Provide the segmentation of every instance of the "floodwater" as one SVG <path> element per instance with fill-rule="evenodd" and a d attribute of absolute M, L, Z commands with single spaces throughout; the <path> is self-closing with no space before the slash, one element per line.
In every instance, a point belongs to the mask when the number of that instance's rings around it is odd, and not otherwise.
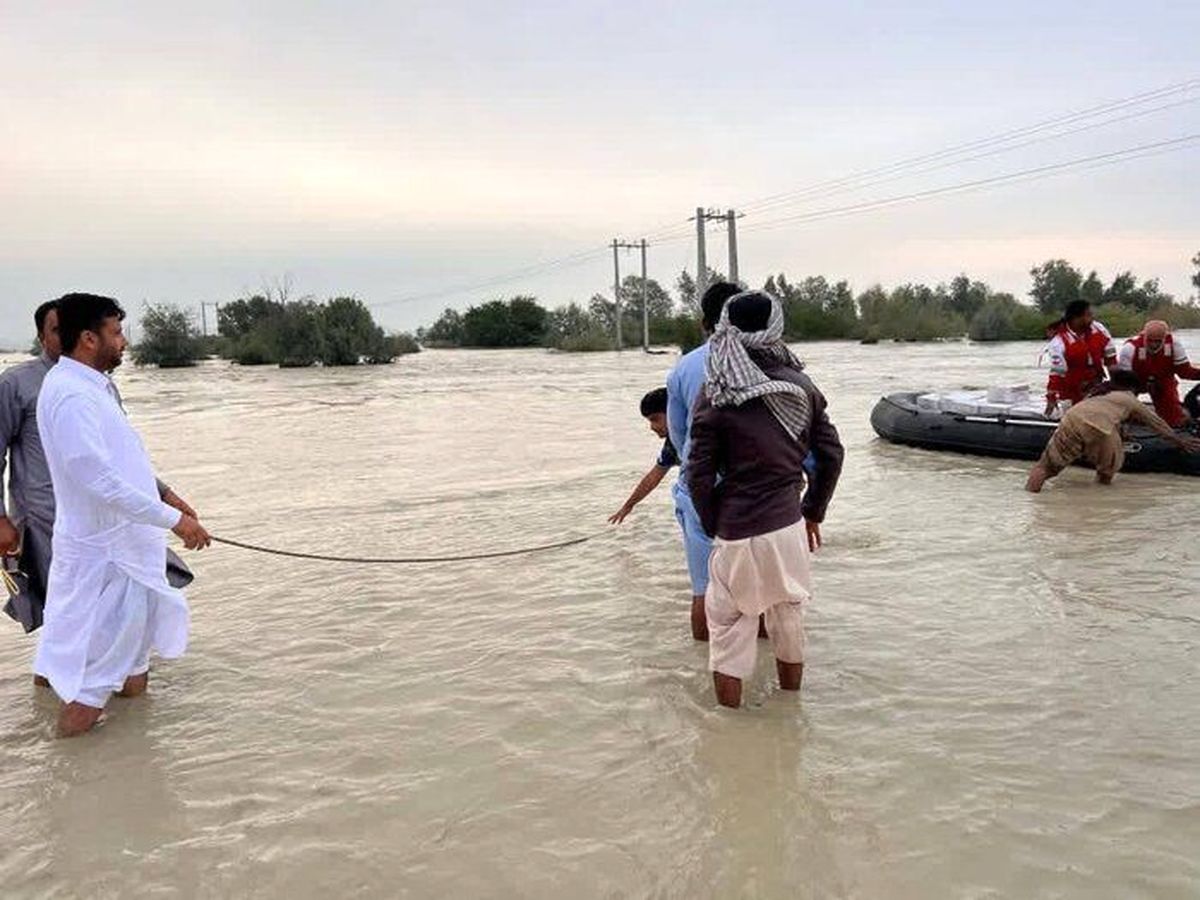
<path fill-rule="evenodd" d="M 51 739 L 55 702 L 30 684 L 31 641 L 5 619 L 0 634 L 0 888 L 4 897 L 867 897 L 1196 897 L 1200 889 L 1200 551 L 1195 539 L 1200 482 L 1171 475 L 1130 475 L 1099 489 L 1085 470 L 1066 473 L 1037 498 L 1022 493 L 1025 464 L 922 452 L 879 443 L 867 423 L 870 406 L 883 391 L 1039 380 L 1036 345 L 822 345 L 801 347 L 849 451 L 816 569 L 808 664 L 800 697 L 777 691 L 765 649 L 744 711 L 715 708 L 703 648 L 690 641 L 683 559 L 666 484 L 612 534 L 564 551 L 500 561 L 403 568 L 339 566 L 273 558 L 219 546 L 188 558 L 196 570 L 190 654 L 156 666 L 149 698 L 114 702 L 100 731 L 76 742 Z M 121 371 L 127 405 L 165 479 L 196 506 L 213 533 L 299 550 L 376 556 L 487 551 L 593 533 L 654 460 L 658 447 L 636 412 L 639 395 L 662 382 L 674 356 L 429 351 L 377 369 L 283 371 L 208 364 L 187 372 Z"/>

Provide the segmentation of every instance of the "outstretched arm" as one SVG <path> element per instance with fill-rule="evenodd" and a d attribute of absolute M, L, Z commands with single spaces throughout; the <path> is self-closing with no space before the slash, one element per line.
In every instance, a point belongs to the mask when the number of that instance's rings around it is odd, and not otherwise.
<path fill-rule="evenodd" d="M 645 474 L 623 505 L 607 520 L 612 524 L 619 524 L 631 513 L 633 509 L 659 485 L 667 473 L 669 468 L 656 464 Z"/>

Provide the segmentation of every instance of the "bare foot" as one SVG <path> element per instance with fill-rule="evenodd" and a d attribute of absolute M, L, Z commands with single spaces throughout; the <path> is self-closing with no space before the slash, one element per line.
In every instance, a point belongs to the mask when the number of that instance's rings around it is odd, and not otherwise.
<path fill-rule="evenodd" d="M 741 704 L 742 688 L 742 680 L 719 672 L 713 672 L 713 678 L 716 697 L 719 704 L 728 708 L 739 708 Z"/>
<path fill-rule="evenodd" d="M 1105 474 L 1097 473 L 1096 478 L 1096 482 L 1102 485 L 1112 485 L 1114 477 L 1112 474 Z"/>
<path fill-rule="evenodd" d="M 51 687 L 49 680 L 43 676 L 35 674 L 33 678 L 34 687 L 47 688 Z"/>
<path fill-rule="evenodd" d="M 693 596 L 691 610 L 691 629 L 694 640 L 701 642 L 707 642 L 709 637 L 705 607 L 705 596 Z"/>
<path fill-rule="evenodd" d="M 1026 485 L 1026 491 L 1033 493 L 1040 493 L 1048 477 L 1046 470 L 1040 464 L 1034 466 L 1029 474 Z"/>
<path fill-rule="evenodd" d="M 781 688 L 788 691 L 800 691 L 803 672 L 803 663 L 789 663 L 776 659 L 777 671 Z"/>
<path fill-rule="evenodd" d="M 58 720 L 58 736 L 62 738 L 76 737 L 84 734 L 94 727 L 103 713 L 103 708 L 91 707 L 75 701 L 62 706 Z"/>
<path fill-rule="evenodd" d="M 139 696 L 146 692 L 148 685 L 149 672 L 138 675 L 129 676 L 125 681 L 121 690 L 115 695 L 124 698 L 131 698 Z"/>

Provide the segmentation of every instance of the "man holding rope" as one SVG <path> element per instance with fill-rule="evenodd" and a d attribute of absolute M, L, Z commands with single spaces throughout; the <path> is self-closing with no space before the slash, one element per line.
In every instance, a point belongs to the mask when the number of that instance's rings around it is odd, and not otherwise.
<path fill-rule="evenodd" d="M 51 478 L 38 433 L 36 409 L 38 398 L 45 377 L 61 356 L 56 299 L 41 304 L 33 314 L 40 354 L 0 373 L 0 558 L 0 563 L 14 569 L 4 611 L 23 626 L 28 634 L 42 625 L 47 579 L 50 570 L 55 503 Z M 192 574 L 173 552 L 167 551 L 167 576 L 174 587 L 184 587 L 192 581 Z M 194 517 L 196 512 L 162 480 L 156 483 L 162 501 Z M 2 482 L 8 462 L 10 503 L 6 508 Z M 48 686 L 39 678 L 39 686 Z"/>
<path fill-rule="evenodd" d="M 805 643 L 801 605 L 810 598 L 810 553 L 821 546 L 820 526 L 840 475 L 845 451 L 826 411 L 826 401 L 783 341 L 783 314 L 779 302 L 762 291 L 748 291 L 731 298 L 723 311 L 708 353 L 705 385 L 691 421 L 688 481 L 691 498 L 705 531 L 715 536 L 706 601 L 711 666 L 718 703 L 732 708 L 740 707 L 743 681 L 754 671 L 759 616 L 763 614 L 776 659 L 781 688 L 794 691 L 801 689 Z M 806 456 L 812 451 L 815 469 L 802 501 Z"/>
<path fill-rule="evenodd" d="M 175 658 L 185 651 L 188 632 L 188 609 L 182 593 L 169 585 L 165 575 L 167 530 L 176 532 L 189 550 L 207 547 L 211 539 L 196 518 L 161 501 L 146 449 L 124 414 L 107 373 L 120 364 L 126 342 L 121 328 L 124 312 L 115 300 L 90 294 L 68 294 L 57 302 L 57 314 L 63 356 L 46 377 L 37 402 L 38 429 L 52 481 L 57 506 L 44 622 L 34 665 L 36 675 L 46 679 L 63 702 L 58 724 L 61 737 L 81 735 L 98 723 L 110 695 L 137 696 L 147 689 L 150 652 Z"/>

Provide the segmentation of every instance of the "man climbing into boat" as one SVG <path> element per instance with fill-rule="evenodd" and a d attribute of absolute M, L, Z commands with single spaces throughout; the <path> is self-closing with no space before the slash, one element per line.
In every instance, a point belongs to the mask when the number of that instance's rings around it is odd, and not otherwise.
<path fill-rule="evenodd" d="M 668 396 L 666 387 L 659 387 L 647 393 L 640 402 L 640 413 L 647 421 L 652 432 L 664 442 L 654 465 L 644 475 L 628 498 L 616 512 L 607 520 L 612 524 L 620 524 L 644 498 L 656 489 L 671 468 L 679 464 L 679 457 L 668 433 L 667 420 L 667 408 Z"/>
<path fill-rule="evenodd" d="M 1181 340 L 1173 335 L 1167 323 L 1159 320 L 1153 320 L 1146 323 L 1141 333 L 1125 342 L 1119 353 L 1118 370 L 1131 372 L 1138 378 L 1139 390 L 1149 393 L 1157 413 L 1170 425 L 1177 428 L 1186 424 L 1190 418 L 1180 399 L 1178 379 L 1200 380 L 1200 369 L 1192 365 Z"/>
<path fill-rule="evenodd" d="M 707 625 L 710 636 L 710 664 L 718 703 L 733 708 L 740 706 L 743 680 L 753 673 L 760 616 L 764 615 L 782 689 L 799 691 L 803 672 L 804 640 L 802 605 L 810 596 L 809 554 L 821 546 L 821 525 L 841 471 L 845 451 L 826 411 L 826 401 L 783 341 L 783 313 L 778 301 L 762 291 L 746 291 L 730 300 L 711 339 L 704 388 L 693 413 L 688 478 L 690 496 L 705 532 L 715 535 L 706 600 Z M 807 492 L 800 498 L 806 478 L 805 460 L 811 449 L 816 467 Z"/>
<path fill-rule="evenodd" d="M 1132 421 L 1149 427 L 1167 441 L 1188 452 L 1200 452 L 1200 439 L 1179 434 L 1165 421 L 1137 398 L 1140 382 L 1132 372 L 1117 369 L 1113 374 L 1111 382 L 1094 395 L 1075 404 L 1064 414 L 1045 451 L 1028 476 L 1026 489 L 1033 493 L 1041 492 L 1044 483 L 1078 460 L 1085 460 L 1095 468 L 1097 483 L 1110 484 L 1124 462 L 1124 438 L 1121 427 Z"/>
<path fill-rule="evenodd" d="M 1049 417 L 1053 415 L 1062 400 L 1074 404 L 1084 400 L 1090 390 L 1104 381 L 1106 368 L 1110 370 L 1117 366 L 1117 348 L 1107 328 L 1096 320 L 1089 302 L 1077 299 L 1068 304 L 1063 317 L 1051 325 L 1048 330 L 1052 335 L 1047 350 L 1050 357 L 1050 374 L 1047 385 L 1045 415 Z"/>
<path fill-rule="evenodd" d="M 709 577 L 709 561 L 712 545 L 710 535 L 705 532 L 689 495 L 687 477 L 687 464 L 689 452 L 689 434 L 693 410 L 704 385 L 709 346 L 707 341 L 680 359 L 667 378 L 668 402 L 667 416 L 670 439 L 680 455 L 680 475 L 674 487 L 676 516 L 681 529 L 692 592 L 691 611 L 691 627 L 693 638 L 698 641 L 708 641 L 708 634 L 705 615 L 705 598 Z M 702 327 L 707 336 L 715 331 L 726 301 L 742 291 L 738 285 L 722 281 L 709 286 L 701 299 Z"/>

